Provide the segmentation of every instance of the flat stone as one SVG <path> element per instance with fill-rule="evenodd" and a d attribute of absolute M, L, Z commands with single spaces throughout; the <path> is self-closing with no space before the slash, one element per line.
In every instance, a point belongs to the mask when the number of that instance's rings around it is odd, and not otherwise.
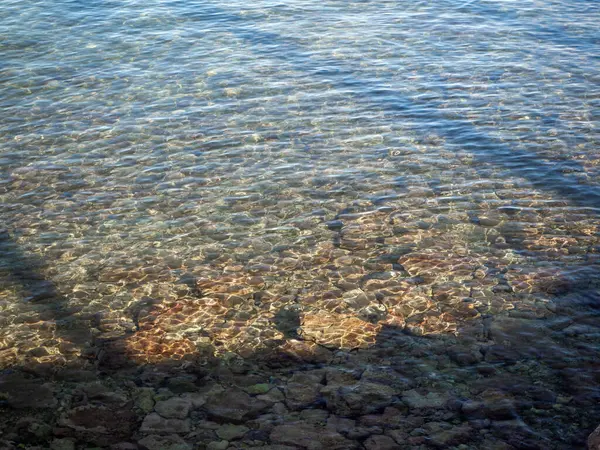
<path fill-rule="evenodd" d="M 198 378 L 194 375 L 187 374 L 180 376 L 167 379 L 167 386 L 169 390 L 177 394 L 182 393 L 193 392 L 199 389 L 195 383 Z"/>
<path fill-rule="evenodd" d="M 239 423 L 256 417 L 270 405 L 267 403 L 252 397 L 242 390 L 233 389 L 211 395 L 207 400 L 203 407 L 210 417 L 221 420 L 233 423 Z"/>
<path fill-rule="evenodd" d="M 493 389 L 488 389 L 481 394 L 484 404 L 484 413 L 486 417 L 492 420 L 510 420 L 516 418 L 517 416 L 516 408 L 514 402 L 509 398 L 502 391 Z"/>
<path fill-rule="evenodd" d="M 188 416 L 191 405 L 191 401 L 186 398 L 174 397 L 167 400 L 156 402 L 154 409 L 157 413 L 163 417 L 167 418 L 178 419 L 183 419 Z"/>
<path fill-rule="evenodd" d="M 295 446 L 279 445 L 265 445 L 267 446 L 253 447 L 248 447 L 249 450 L 296 450 L 299 448 Z"/>
<path fill-rule="evenodd" d="M 191 409 L 194 410 L 199 408 L 205 404 L 208 396 L 207 394 L 195 393 L 191 392 L 193 393 L 186 393 L 181 395 L 181 397 L 190 401 Z"/>
<path fill-rule="evenodd" d="M 347 416 L 354 414 L 369 414 L 384 408 L 392 403 L 396 394 L 396 390 L 389 386 L 377 383 L 365 382 L 361 381 L 355 385 L 349 386 L 343 386 L 331 391 L 324 389 L 321 392 L 325 397 L 328 408 L 338 414 Z"/>
<path fill-rule="evenodd" d="M 266 394 L 262 395 L 258 395 L 256 398 L 263 401 L 273 403 L 277 403 L 281 402 L 285 400 L 285 397 L 283 393 L 280 389 L 275 387 L 268 391 Z"/>
<path fill-rule="evenodd" d="M 107 405 L 124 406 L 129 400 L 126 394 L 122 392 L 117 392 L 97 381 L 96 382 L 86 383 L 81 385 L 81 389 L 87 396 L 88 400 L 93 400 Z"/>
<path fill-rule="evenodd" d="M 243 437 L 249 430 L 249 428 L 243 425 L 225 424 L 216 430 L 216 433 L 218 436 L 220 438 L 227 441 L 231 441 Z"/>
<path fill-rule="evenodd" d="M 55 439 L 51 442 L 50 447 L 51 450 L 75 450 L 75 441 L 72 439 L 67 438 L 63 438 L 61 439 Z"/>
<path fill-rule="evenodd" d="M 346 450 L 358 448 L 358 443 L 347 439 L 340 434 L 330 429 L 321 427 L 303 422 L 298 422 L 289 424 L 279 425 L 274 428 L 270 435 L 271 443 L 278 444 L 295 446 L 312 450 L 319 450 L 323 449 L 332 450 Z"/>
<path fill-rule="evenodd" d="M 180 419 L 167 419 L 162 417 L 156 413 L 151 413 L 145 417 L 140 428 L 141 433 L 158 433 L 162 434 L 179 433 L 188 433 L 191 429 L 189 419 L 182 420 Z"/>
<path fill-rule="evenodd" d="M 303 421 L 315 424 L 326 424 L 329 416 L 330 415 L 328 411 L 321 409 L 305 409 L 300 412 L 300 417 Z"/>
<path fill-rule="evenodd" d="M 155 435 L 150 435 L 138 441 L 139 446 L 144 450 L 192 450 L 193 446 L 187 443 L 177 435 L 169 435 L 165 436 Z"/>
<path fill-rule="evenodd" d="M 285 393 L 286 399 L 286 405 L 292 410 L 299 410 L 315 404 L 318 400 L 320 396 L 321 382 L 323 379 L 323 374 L 321 373 L 312 374 L 308 373 L 297 373 L 291 378 L 286 387 Z"/>
<path fill-rule="evenodd" d="M 393 450 L 398 449 L 398 444 L 390 437 L 383 435 L 372 435 L 363 444 L 366 450 Z"/>
<path fill-rule="evenodd" d="M 247 387 L 245 388 L 246 392 L 252 395 L 266 394 L 270 390 L 272 386 L 266 383 L 259 383 Z"/>
<path fill-rule="evenodd" d="M 347 435 L 352 429 L 356 428 L 356 424 L 355 420 L 339 417 L 334 415 L 330 415 L 327 421 L 327 428 L 334 430 L 345 435 Z"/>
<path fill-rule="evenodd" d="M 462 443 L 467 443 L 472 432 L 473 432 L 472 428 L 466 425 L 449 428 L 451 429 L 441 429 L 429 435 L 430 443 L 439 448 L 447 448 L 458 445 Z"/>
<path fill-rule="evenodd" d="M 408 405 L 412 409 L 429 409 L 427 408 L 437 409 L 443 407 L 449 399 L 447 395 L 435 392 L 421 393 L 414 389 L 413 390 L 405 391 L 402 396 L 402 401 Z"/>
<path fill-rule="evenodd" d="M 224 440 L 222 441 L 213 441 L 209 443 L 206 447 L 207 450 L 226 450 L 229 446 L 229 442 Z"/>
<path fill-rule="evenodd" d="M 110 446 L 110 450 L 138 450 L 139 446 L 136 444 L 128 442 L 119 442 L 121 443 L 117 443 Z"/>

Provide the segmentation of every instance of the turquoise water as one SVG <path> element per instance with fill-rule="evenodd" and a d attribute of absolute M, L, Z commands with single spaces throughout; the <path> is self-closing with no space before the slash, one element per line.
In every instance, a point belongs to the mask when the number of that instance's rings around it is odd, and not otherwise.
<path fill-rule="evenodd" d="M 600 3 L 593 1 L 304 1 L 282 2 L 128 1 L 4 1 L 0 7 L 0 365 L 5 369 L 89 364 L 102 350 L 122 362 L 106 364 L 118 372 L 123 360 L 143 365 L 238 359 L 269 367 L 292 354 L 296 370 L 315 364 L 344 365 L 338 355 L 397 368 L 406 362 L 431 369 L 404 374 L 420 387 L 443 386 L 462 398 L 481 395 L 467 390 L 491 366 L 495 374 L 485 376 L 516 404 L 514 414 L 530 431 L 513 441 L 492 427 L 489 436 L 519 448 L 581 448 L 585 433 L 600 420 L 600 330 L 598 326 L 600 273 Z M 548 408 L 517 401 L 536 386 L 545 388 L 555 399 Z M 464 444 L 483 449 L 485 434 L 476 432 Z"/>

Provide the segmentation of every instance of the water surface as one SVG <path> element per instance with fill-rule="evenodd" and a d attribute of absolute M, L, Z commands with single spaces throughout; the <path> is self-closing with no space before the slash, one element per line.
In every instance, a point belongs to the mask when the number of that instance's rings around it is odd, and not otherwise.
<path fill-rule="evenodd" d="M 291 2 L 127 1 L 4 1 L 0 7 L 0 228 L 0 364 L 4 369 L 101 365 L 118 372 L 122 364 L 220 364 L 238 359 L 270 373 L 287 364 L 290 373 L 318 368 L 383 367 L 410 381 L 387 404 L 410 404 L 410 389 L 450 393 L 462 402 L 497 398 L 510 402 L 510 413 L 480 417 L 463 411 L 451 419 L 472 427 L 456 448 L 581 448 L 585 437 L 600 420 L 600 329 L 598 325 L 600 270 L 600 32 L 600 5 L 593 1 L 295 1 Z M 418 433 L 401 438 L 411 448 L 434 445 Z M 409 408 L 406 419 L 428 415 Z M 327 402 L 328 412 L 344 416 Z"/>

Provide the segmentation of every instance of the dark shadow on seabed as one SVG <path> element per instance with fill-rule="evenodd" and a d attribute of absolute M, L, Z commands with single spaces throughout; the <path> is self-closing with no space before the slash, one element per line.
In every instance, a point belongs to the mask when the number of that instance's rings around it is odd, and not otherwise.
<path fill-rule="evenodd" d="M 36 315 L 28 318 L 32 323 L 38 320 L 43 321 L 47 320 L 56 324 L 56 334 L 62 336 L 74 345 L 83 346 L 89 339 L 89 330 L 78 330 L 67 325 L 61 320 L 75 313 L 68 308 L 68 299 L 59 291 L 54 283 L 45 278 L 43 273 L 50 263 L 35 255 L 24 251 L 9 231 L 0 229 L 0 288 L 6 291 L 15 291 Z"/>

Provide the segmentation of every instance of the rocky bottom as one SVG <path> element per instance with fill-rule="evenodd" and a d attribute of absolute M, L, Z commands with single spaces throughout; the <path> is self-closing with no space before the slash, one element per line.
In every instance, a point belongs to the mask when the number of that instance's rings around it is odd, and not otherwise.
<path fill-rule="evenodd" d="M 147 364 L 117 356 L 114 345 L 105 344 L 94 356 L 76 360 L 62 366 L 38 364 L 3 370 L 0 379 L 1 436 L 0 449 L 53 449 L 171 450 L 256 448 L 276 450 L 309 449 L 551 449 L 584 448 L 588 437 L 600 420 L 598 397 L 599 368 L 591 348 L 586 348 L 583 329 L 563 331 L 573 324 L 561 321 L 561 313 L 573 315 L 574 298 L 564 298 L 564 307 L 557 301 L 553 311 L 513 311 L 474 323 L 456 335 L 418 336 L 401 327 L 382 327 L 375 344 L 364 349 L 344 350 L 318 346 L 318 351 L 308 351 L 308 341 L 290 338 L 287 345 L 298 351 L 242 358 L 233 352 L 214 357 Z M 577 338 L 581 344 L 569 356 L 548 341 L 559 336 Z M 598 432 L 590 436 L 590 448 L 597 448 Z"/>

